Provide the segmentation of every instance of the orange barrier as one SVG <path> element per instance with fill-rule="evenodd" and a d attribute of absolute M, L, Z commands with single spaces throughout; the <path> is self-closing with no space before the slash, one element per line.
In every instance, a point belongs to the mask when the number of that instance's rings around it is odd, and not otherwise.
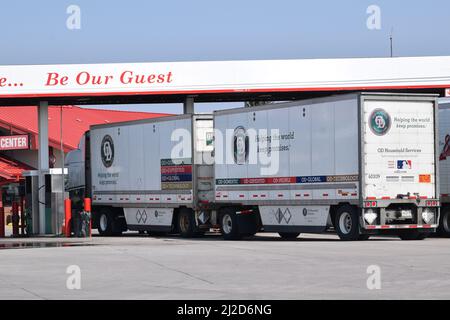
<path fill-rule="evenodd" d="M 84 210 L 87 212 L 91 212 L 91 199 L 89 198 L 85 198 L 84 201 Z"/>
<path fill-rule="evenodd" d="M 72 216 L 71 207 L 71 200 L 69 199 L 65 199 L 64 203 L 65 209 L 65 224 L 64 228 L 65 234 L 66 237 L 70 237 L 71 233 L 70 224 Z"/>

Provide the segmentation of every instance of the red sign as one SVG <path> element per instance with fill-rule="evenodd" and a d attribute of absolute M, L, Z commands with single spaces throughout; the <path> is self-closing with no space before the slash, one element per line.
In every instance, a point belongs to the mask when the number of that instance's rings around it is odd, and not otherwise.
<path fill-rule="evenodd" d="M 0 136 L 0 151 L 5 150 L 18 150 L 29 149 L 29 139 L 28 135 L 14 135 L 10 136 Z"/>

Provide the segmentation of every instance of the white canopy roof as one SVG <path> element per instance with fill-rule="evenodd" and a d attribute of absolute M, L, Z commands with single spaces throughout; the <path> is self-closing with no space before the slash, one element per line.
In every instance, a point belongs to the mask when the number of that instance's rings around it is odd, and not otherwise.
<path fill-rule="evenodd" d="M 450 56 L 430 57 L 331 59 L 277 60 L 226 61 L 172 62 L 144 63 L 86 64 L 0 66 L 0 98 L 90 96 L 124 95 L 199 94 L 250 92 L 326 91 L 349 90 L 443 88 L 450 88 Z"/>

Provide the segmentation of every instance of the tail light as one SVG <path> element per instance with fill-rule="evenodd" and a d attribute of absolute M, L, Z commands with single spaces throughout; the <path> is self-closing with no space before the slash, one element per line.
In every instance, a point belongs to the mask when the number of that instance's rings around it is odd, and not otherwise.
<path fill-rule="evenodd" d="M 439 201 L 437 200 L 429 200 L 425 201 L 425 206 L 430 207 L 435 207 L 439 206 Z"/>
<path fill-rule="evenodd" d="M 365 201 L 364 203 L 364 207 L 367 208 L 377 207 L 377 201 Z"/>

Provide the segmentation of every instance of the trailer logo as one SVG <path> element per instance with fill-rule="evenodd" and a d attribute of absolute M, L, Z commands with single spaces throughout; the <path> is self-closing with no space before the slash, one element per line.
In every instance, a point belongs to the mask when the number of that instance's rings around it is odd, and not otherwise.
<path fill-rule="evenodd" d="M 101 145 L 101 155 L 102 161 L 105 167 L 109 167 L 112 165 L 114 158 L 114 145 L 111 136 L 107 135 L 106 134 L 103 138 Z"/>
<path fill-rule="evenodd" d="M 384 110 L 380 108 L 373 110 L 369 118 L 369 126 L 372 132 L 376 135 L 381 136 L 385 134 L 389 131 L 391 124 L 391 119 L 388 113 Z"/>
<path fill-rule="evenodd" d="M 241 126 L 239 126 L 235 128 L 233 136 L 233 154 L 235 163 L 239 165 L 242 165 L 246 163 L 248 159 L 249 147 L 249 139 L 245 128 Z"/>
<path fill-rule="evenodd" d="M 139 210 L 137 210 L 136 215 L 136 219 L 138 223 L 142 223 L 145 224 L 147 220 L 148 217 L 146 212 L 144 209 L 142 212 Z"/>
<path fill-rule="evenodd" d="M 412 169 L 412 161 L 410 160 L 397 160 L 397 169 Z"/>
<path fill-rule="evenodd" d="M 284 211 L 280 208 L 278 208 L 275 213 L 275 217 L 277 222 L 280 224 L 284 221 L 287 225 L 289 223 L 292 217 L 292 215 L 290 212 L 289 208 L 286 208 Z"/>

